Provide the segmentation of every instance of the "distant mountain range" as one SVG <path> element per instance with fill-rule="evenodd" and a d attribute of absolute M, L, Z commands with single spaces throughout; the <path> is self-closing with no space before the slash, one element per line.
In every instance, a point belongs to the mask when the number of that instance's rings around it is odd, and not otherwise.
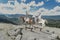
<path fill-rule="evenodd" d="M 49 19 L 56 20 L 60 20 L 60 15 L 56 15 L 54 16 L 42 16 L 43 19 Z"/>
<path fill-rule="evenodd" d="M 6 23 L 11 23 L 17 25 L 17 24 L 21 24 L 22 21 L 18 18 L 21 16 L 26 16 L 23 14 L 0 14 L 0 24 L 1 22 Z M 28 15 L 31 16 L 33 15 Z"/>
<path fill-rule="evenodd" d="M 23 14 L 0 14 L 0 22 L 10 23 L 15 24 L 21 24 L 19 22 L 21 21 L 17 19 L 19 18 L 18 17 L 22 16 L 26 16 Z M 56 20 L 60 20 L 60 15 L 56 15 L 58 16 L 42 16 L 43 19 L 51 19 Z M 30 16 L 32 16 L 31 14 Z"/>

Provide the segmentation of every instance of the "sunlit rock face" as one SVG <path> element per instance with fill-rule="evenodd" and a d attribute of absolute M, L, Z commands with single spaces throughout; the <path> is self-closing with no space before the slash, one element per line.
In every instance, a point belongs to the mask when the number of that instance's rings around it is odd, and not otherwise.
<path fill-rule="evenodd" d="M 42 32 L 38 30 L 38 29 L 33 31 L 29 30 L 26 30 L 24 25 L 15 25 L 3 23 L 0 23 L 0 40 L 51 40 L 51 36 L 53 37 L 54 37 L 54 40 L 56 36 L 52 36 L 53 35 L 58 35 L 56 34 L 51 34 L 53 33 L 49 31 L 55 30 L 54 28 L 50 28 L 46 27 L 42 30 Z M 50 32 L 45 31 L 49 29 L 50 29 L 52 29 L 48 31 Z M 55 29 L 57 30 L 59 29 Z M 58 31 L 57 33 L 59 33 Z"/>

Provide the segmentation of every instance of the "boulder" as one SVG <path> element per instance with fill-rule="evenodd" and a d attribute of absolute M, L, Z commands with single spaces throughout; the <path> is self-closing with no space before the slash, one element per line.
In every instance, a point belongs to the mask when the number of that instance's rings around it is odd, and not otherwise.
<path fill-rule="evenodd" d="M 20 34 L 16 36 L 15 40 L 20 40 L 21 39 L 21 35 Z"/>

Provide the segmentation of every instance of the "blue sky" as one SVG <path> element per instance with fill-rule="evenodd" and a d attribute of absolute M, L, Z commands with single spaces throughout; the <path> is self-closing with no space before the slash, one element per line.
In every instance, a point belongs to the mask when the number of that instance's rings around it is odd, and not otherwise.
<path fill-rule="evenodd" d="M 43 1 L 44 3 L 44 5 L 40 6 L 40 8 L 43 7 L 47 9 L 52 9 L 57 6 L 60 6 L 60 3 L 56 2 L 56 0 L 47 0 L 49 1 L 45 0 L 26 0 L 25 4 L 26 3 L 30 3 L 28 2 L 35 1 L 37 5 L 39 1 L 40 2 Z M 7 3 L 9 1 L 7 0 L 0 0 L 0 3 Z M 20 0 L 16 0 L 20 3 L 22 1 Z"/>
<path fill-rule="evenodd" d="M 33 1 L 35 1 L 35 4 L 38 4 L 39 2 L 43 2 L 44 4 L 40 6 L 31 6 L 31 9 L 30 9 L 32 12 L 37 10 L 41 8 L 45 11 L 46 10 L 52 11 L 50 10 L 56 11 L 56 8 L 59 12 L 59 13 L 55 13 L 59 15 L 60 14 L 60 9 L 59 11 L 60 5 L 60 0 L 27 0 L 23 3 L 27 4 Z M 7 0 L 0 0 L 0 3 L 3 3 L 5 4 L 9 1 Z M 21 4 L 21 0 L 17 0 L 19 4 L 20 2 Z"/>

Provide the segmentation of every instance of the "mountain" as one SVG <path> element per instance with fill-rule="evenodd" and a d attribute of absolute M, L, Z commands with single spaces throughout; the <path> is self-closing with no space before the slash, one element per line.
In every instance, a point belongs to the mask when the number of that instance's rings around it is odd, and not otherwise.
<path fill-rule="evenodd" d="M 6 17 L 13 18 L 17 18 L 21 16 L 26 16 L 23 14 L 5 14 Z"/>
<path fill-rule="evenodd" d="M 15 24 L 21 24 L 22 20 L 21 19 L 17 19 L 21 16 L 26 16 L 23 14 L 0 14 L 0 22 L 10 23 Z M 42 18 L 47 20 L 51 21 L 54 20 L 52 21 L 59 20 L 60 20 L 60 15 L 56 15 L 58 16 L 42 16 Z M 29 15 L 30 18 L 32 15 Z"/>
<path fill-rule="evenodd" d="M 22 23 L 22 20 L 18 17 L 22 16 L 26 16 L 23 14 L 0 14 L 0 23 L 3 22 L 4 23 L 8 23 L 17 24 L 17 25 Z M 28 15 L 31 16 L 33 15 Z"/>
<path fill-rule="evenodd" d="M 43 19 L 49 19 L 56 20 L 60 20 L 60 15 L 56 15 L 54 16 L 42 16 Z"/>
<path fill-rule="evenodd" d="M 45 22 L 46 26 L 53 27 L 60 28 L 60 15 L 55 15 L 57 16 L 42 16 L 42 18 L 47 20 L 47 22 L 46 24 Z"/>
<path fill-rule="evenodd" d="M 1 15 L 0 13 L 0 24 L 1 22 L 6 23 L 10 23 L 15 24 L 19 24 L 18 18 L 16 17 L 14 16 L 16 15 L 12 15 L 8 16 L 3 14 Z M 17 16 L 18 16 L 18 15 L 17 14 Z"/>

